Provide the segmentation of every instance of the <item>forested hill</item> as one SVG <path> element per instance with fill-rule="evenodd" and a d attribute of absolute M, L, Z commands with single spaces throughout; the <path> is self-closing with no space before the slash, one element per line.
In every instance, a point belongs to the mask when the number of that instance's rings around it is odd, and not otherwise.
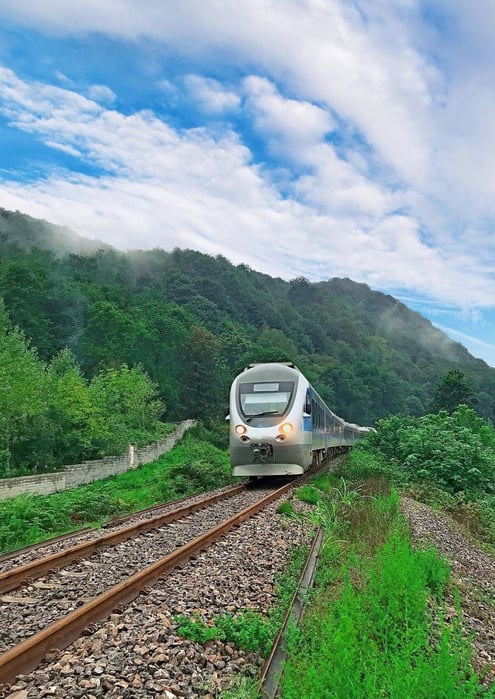
<path fill-rule="evenodd" d="M 101 368 L 141 365 L 157 385 L 169 420 L 219 414 L 226 408 L 229 383 L 236 372 L 251 361 L 293 360 L 307 375 L 330 406 L 340 415 L 358 424 L 373 424 L 375 420 L 393 413 L 420 415 L 427 411 L 439 379 L 450 369 L 459 369 L 474 389 L 477 410 L 485 417 L 495 418 L 495 370 L 471 356 L 463 346 L 452 341 L 428 321 L 393 298 L 345 278 L 310 284 L 304 277 L 289 282 L 253 271 L 245 265 L 235 266 L 221 256 L 213 257 L 189 250 L 164 251 L 160 249 L 122 253 L 25 215 L 0 210 L 0 289 L 10 321 L 21 329 L 47 363 L 64 347 L 70 348 L 86 376 L 91 377 Z"/>

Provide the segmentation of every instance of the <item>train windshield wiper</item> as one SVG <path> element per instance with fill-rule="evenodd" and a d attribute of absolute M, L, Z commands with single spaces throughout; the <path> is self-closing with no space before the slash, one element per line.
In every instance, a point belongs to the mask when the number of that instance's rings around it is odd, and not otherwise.
<path fill-rule="evenodd" d="M 246 422 L 249 422 L 254 418 L 262 417 L 272 415 L 280 415 L 280 412 L 277 410 L 274 410 L 270 411 L 265 411 L 251 415 L 246 419 Z"/>

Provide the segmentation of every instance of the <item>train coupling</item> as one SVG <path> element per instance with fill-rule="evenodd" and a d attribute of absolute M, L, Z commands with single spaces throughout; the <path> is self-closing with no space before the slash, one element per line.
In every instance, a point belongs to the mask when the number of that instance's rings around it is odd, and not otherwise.
<path fill-rule="evenodd" d="M 260 460 L 263 464 L 268 459 L 273 458 L 273 445 L 266 443 L 252 443 L 251 446 L 253 452 L 253 456 L 255 460 Z"/>

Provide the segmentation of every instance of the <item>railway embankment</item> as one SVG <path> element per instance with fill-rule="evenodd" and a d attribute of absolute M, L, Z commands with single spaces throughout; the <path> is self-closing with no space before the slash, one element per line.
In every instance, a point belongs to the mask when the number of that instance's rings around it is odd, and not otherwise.
<path fill-rule="evenodd" d="M 413 696 L 417 699 L 494 697 L 495 687 L 495 631 L 495 557 L 450 516 L 398 492 L 381 476 L 341 481 L 340 473 L 353 474 L 352 459 L 340 458 L 339 475 L 321 477 L 245 522 L 148 587 L 130 606 L 115 609 L 106 621 L 94 625 L 63 651 L 51 653 L 41 666 L 0 689 L 0 699 L 33 699 L 40 696 L 132 698 L 137 697 L 253 699 L 259 696 L 258 678 L 302 560 L 298 556 L 308 543 L 316 525 L 324 525 L 326 533 L 315 583 L 299 630 L 292 637 L 286 665 L 288 678 L 282 696 L 320 699 L 322 687 L 337 687 L 334 697 Z M 210 474 L 203 443 L 193 460 L 201 465 L 204 490 Z M 169 464 L 166 472 L 178 488 L 191 479 L 190 470 L 175 472 Z M 355 454 L 354 472 L 376 466 L 376 459 L 363 461 L 363 452 Z M 15 599 L 6 599 L 4 612 L 13 630 L 14 616 Z M 189 463 L 193 452 L 178 452 L 180 460 Z M 35 599 L 43 588 L 34 585 L 27 595 Z M 361 681 L 362 694 L 350 692 Z M 150 482 L 158 483 L 156 473 Z M 102 570 L 107 568 L 105 555 Z"/>

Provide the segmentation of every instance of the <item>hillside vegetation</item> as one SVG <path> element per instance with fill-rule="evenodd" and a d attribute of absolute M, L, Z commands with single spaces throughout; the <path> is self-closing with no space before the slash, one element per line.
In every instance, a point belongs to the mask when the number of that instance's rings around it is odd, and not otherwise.
<path fill-rule="evenodd" d="M 110 453 L 127 440 L 140 441 L 157 436 L 161 422 L 190 418 L 213 419 L 225 413 L 231 379 L 250 361 L 292 360 L 302 369 L 334 411 L 349 421 L 369 425 L 392 414 L 419 416 L 429 411 L 440 378 L 449 369 L 460 371 L 471 389 L 472 404 L 481 416 L 493 420 L 495 413 L 495 371 L 395 299 L 344 278 L 311 284 L 302 277 L 289 282 L 253 271 L 245 265 L 235 266 L 221 256 L 213 257 L 189 250 L 120 252 L 32 218 L 0 209 L 0 296 L 4 302 L 0 323 L 0 347 L 2 390 L 0 394 L 0 461 L 10 469 L 51 466 Z"/>

